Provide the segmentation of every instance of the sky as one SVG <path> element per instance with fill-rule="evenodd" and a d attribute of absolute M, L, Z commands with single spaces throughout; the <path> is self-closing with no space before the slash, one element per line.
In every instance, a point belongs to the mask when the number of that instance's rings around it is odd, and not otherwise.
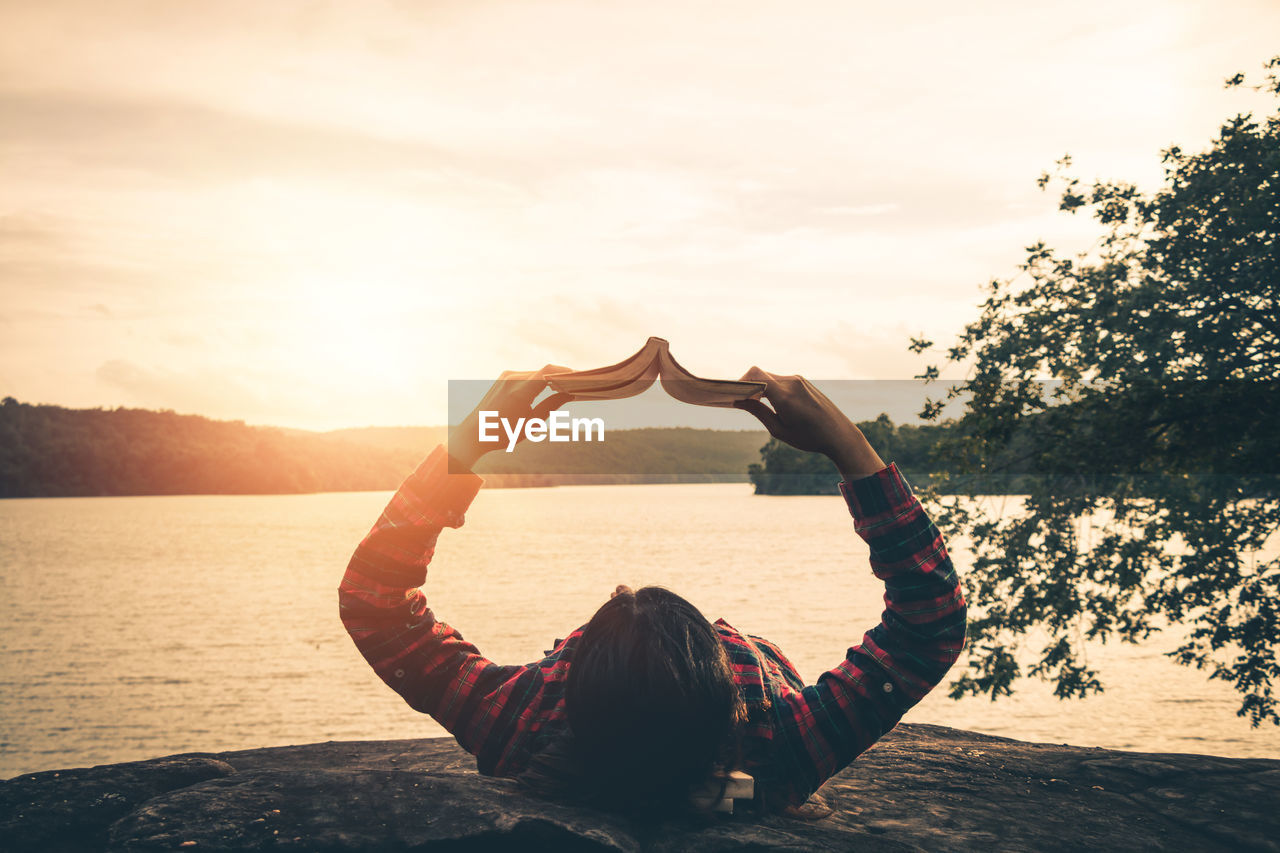
<path fill-rule="evenodd" d="M 1199 151 L 1226 117 L 1268 105 L 1250 90 L 1223 90 L 1223 79 L 1279 53 L 1280 5 L 1270 0 L 1038 3 L 667 2 L 389 2 L 0 0 L 0 395 L 74 407 L 148 407 L 306 429 L 445 422 L 449 380 L 481 380 L 550 363 L 581 369 L 617 362 L 657 334 L 698 375 L 737 379 L 750 365 L 822 379 L 909 379 L 940 358 L 907 352 L 913 334 L 948 346 L 977 313 L 986 281 L 1013 275 L 1027 245 L 1042 239 L 1069 250 L 1086 247 L 1099 231 L 1085 219 L 1064 214 L 1034 180 L 1067 152 L 1077 176 L 1159 185 L 1159 151 L 1175 143 Z"/>

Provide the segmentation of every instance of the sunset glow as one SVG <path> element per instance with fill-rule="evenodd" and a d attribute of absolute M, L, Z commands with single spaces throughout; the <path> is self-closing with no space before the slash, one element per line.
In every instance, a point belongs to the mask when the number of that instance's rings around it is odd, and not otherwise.
<path fill-rule="evenodd" d="M 1160 150 L 1171 144 L 1204 145 L 1223 116 L 1253 107 L 1254 92 L 1221 90 L 1222 79 L 1271 56 L 1280 9 L 1268 1 L 1085 3 L 1070 10 L 1008 2 L 895 10 L 884 6 L 687 3 L 221 3 L 149 4 L 58 0 L 5 6 L 0 40 L 0 395 L 70 406 L 141 406 L 305 428 L 445 422 L 448 379 L 477 379 L 554 362 L 584 369 L 619 360 L 653 334 L 669 338 L 694 371 L 734 378 L 752 364 L 826 378 L 911 378 L 928 360 L 906 352 L 912 333 L 949 343 L 971 313 L 988 278 L 1013 274 L 1023 246 L 1042 238 L 1070 248 L 1093 231 L 1035 188 L 1035 177 L 1069 151 L 1081 176 L 1158 180 Z"/>

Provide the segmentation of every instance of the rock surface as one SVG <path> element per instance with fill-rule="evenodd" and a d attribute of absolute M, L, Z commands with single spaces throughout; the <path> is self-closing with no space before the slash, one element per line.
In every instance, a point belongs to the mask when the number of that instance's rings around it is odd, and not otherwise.
<path fill-rule="evenodd" d="M 512 782 L 478 776 L 471 758 L 448 739 L 329 743 L 213 754 L 191 754 L 130 763 L 26 775 L 0 783 L 0 849 L 17 851 L 284 850 L 316 851 L 470 850 L 644 851 L 833 850 L 1280 850 L 1280 760 L 1132 753 L 1016 741 L 934 726 L 902 724 L 822 789 L 835 813 L 818 821 L 749 814 L 645 826 L 623 818 L 525 796 Z"/>

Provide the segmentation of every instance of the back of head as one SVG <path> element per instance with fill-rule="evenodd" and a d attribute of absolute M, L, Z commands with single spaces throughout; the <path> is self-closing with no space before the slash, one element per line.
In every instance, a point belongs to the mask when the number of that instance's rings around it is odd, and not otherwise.
<path fill-rule="evenodd" d="M 600 608 L 585 628 L 567 677 L 565 700 L 575 759 L 599 803 L 633 810 L 682 807 L 690 790 L 707 778 L 716 762 L 725 760 L 732 748 L 733 734 L 740 707 L 740 697 L 716 630 L 690 602 L 660 587 L 647 587 L 617 595 Z"/>

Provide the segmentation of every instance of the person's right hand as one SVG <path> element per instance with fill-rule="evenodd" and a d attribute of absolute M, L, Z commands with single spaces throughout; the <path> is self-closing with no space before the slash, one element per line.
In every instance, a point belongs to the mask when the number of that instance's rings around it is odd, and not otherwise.
<path fill-rule="evenodd" d="M 830 399 L 801 376 L 775 375 L 753 366 L 741 379 L 765 383 L 764 397 L 772 404 L 772 408 L 757 400 L 741 400 L 734 405 L 753 414 L 774 437 L 800 450 L 823 453 L 833 460 L 846 480 L 868 476 L 886 467 L 858 428 Z"/>
<path fill-rule="evenodd" d="M 551 412 L 575 398 L 568 393 L 555 393 L 535 404 L 534 400 L 548 385 L 546 376 L 551 373 L 568 372 L 569 368 L 550 364 L 537 371 L 504 371 L 488 390 L 479 404 L 463 421 L 451 430 L 448 438 L 447 453 L 468 470 L 485 454 L 500 447 L 497 443 L 483 444 L 478 441 L 480 411 L 496 411 L 498 417 L 513 422 L 523 419 L 546 419 Z"/>

